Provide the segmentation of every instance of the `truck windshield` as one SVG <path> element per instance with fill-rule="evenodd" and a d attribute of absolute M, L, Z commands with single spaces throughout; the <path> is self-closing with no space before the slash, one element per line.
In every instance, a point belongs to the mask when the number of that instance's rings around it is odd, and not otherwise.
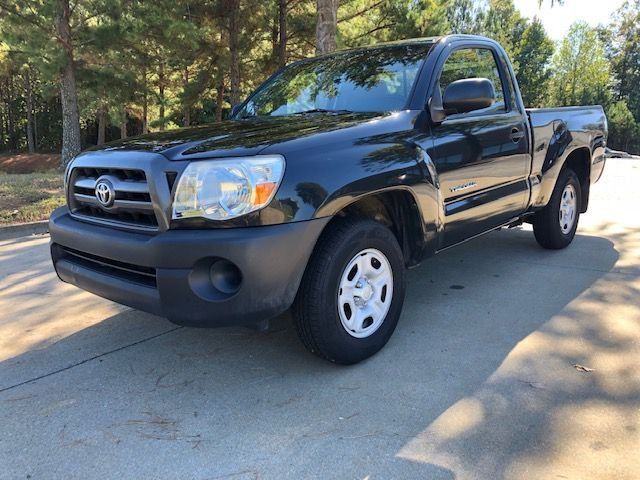
<path fill-rule="evenodd" d="M 310 113 L 383 112 L 404 109 L 421 65 L 431 46 L 429 43 L 369 49 L 356 50 L 298 62 L 284 69 L 258 90 L 236 114 L 236 119 L 257 116 L 280 116 Z"/>

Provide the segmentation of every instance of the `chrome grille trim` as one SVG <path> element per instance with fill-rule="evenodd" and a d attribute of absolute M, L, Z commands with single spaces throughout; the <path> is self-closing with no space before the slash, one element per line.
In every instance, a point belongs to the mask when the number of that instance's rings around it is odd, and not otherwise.
<path fill-rule="evenodd" d="M 145 211 L 154 211 L 151 202 L 124 200 L 115 199 L 113 207 L 109 210 L 114 211 L 117 209 L 121 209 Z M 79 202 L 100 207 L 100 204 L 95 197 L 96 196 L 77 193 L 74 193 L 75 199 Z"/>
<path fill-rule="evenodd" d="M 147 181 L 141 182 L 129 180 L 121 181 L 118 177 L 110 175 L 101 175 L 109 177 L 109 178 L 117 192 L 145 193 L 149 193 Z M 74 185 L 77 188 L 84 188 L 94 190 L 97 182 L 97 178 L 77 176 Z"/>
<path fill-rule="evenodd" d="M 101 167 L 91 167 L 79 166 L 73 168 L 69 177 L 67 198 L 71 214 L 79 219 L 96 223 L 150 232 L 159 230 L 158 223 L 145 171 L 137 169 Z M 112 186 L 116 198 L 108 208 L 100 203 L 95 194 L 96 185 L 100 179 L 107 179 Z"/>

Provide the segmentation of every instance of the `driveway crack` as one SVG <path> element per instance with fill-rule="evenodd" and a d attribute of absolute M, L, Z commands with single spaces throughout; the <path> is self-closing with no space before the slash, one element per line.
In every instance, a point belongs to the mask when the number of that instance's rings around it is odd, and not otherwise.
<path fill-rule="evenodd" d="M 0 389 L 0 393 L 2 393 L 19 387 L 57 374 L 106 356 L 143 343 L 163 336 L 184 328 L 183 326 L 179 326 L 149 337 L 144 338 L 135 342 L 131 343 L 91 357 L 61 368 L 33 378 Z"/>

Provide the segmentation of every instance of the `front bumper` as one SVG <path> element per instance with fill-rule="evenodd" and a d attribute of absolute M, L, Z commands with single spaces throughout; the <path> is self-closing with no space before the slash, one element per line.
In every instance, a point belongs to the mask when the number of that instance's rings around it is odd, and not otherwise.
<path fill-rule="evenodd" d="M 203 230 L 171 230 L 151 235 L 109 228 L 72 219 L 66 206 L 53 212 L 49 223 L 53 264 L 60 279 L 100 296 L 137 309 L 163 316 L 176 324 L 207 327 L 257 323 L 282 313 L 292 304 L 309 258 L 328 218 L 269 226 Z M 237 282 L 221 283 L 212 277 L 224 277 L 229 269 L 218 266 L 235 266 Z"/>

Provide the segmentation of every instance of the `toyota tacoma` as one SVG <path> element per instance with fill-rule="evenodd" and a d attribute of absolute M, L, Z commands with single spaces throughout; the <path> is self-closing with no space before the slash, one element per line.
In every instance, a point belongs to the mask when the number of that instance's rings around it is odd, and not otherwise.
<path fill-rule="evenodd" d="M 212 125 L 150 134 L 96 147 L 75 157 L 65 172 L 67 205 L 55 211 L 50 218 L 51 254 L 59 278 L 97 295 L 190 326 L 267 325 L 268 320 L 291 308 L 299 337 L 309 350 L 330 361 L 349 365 L 371 356 L 387 343 L 400 317 L 405 293 L 405 270 L 438 252 L 500 227 L 531 223 L 536 241 L 547 250 L 567 247 L 574 238 L 580 214 L 587 211 L 591 185 L 601 177 L 605 161 L 607 122 L 601 106 L 525 110 L 512 65 L 500 44 L 479 36 L 452 35 L 438 38 L 418 39 L 355 49 L 298 61 L 278 71 L 231 112 L 230 120 Z"/>

